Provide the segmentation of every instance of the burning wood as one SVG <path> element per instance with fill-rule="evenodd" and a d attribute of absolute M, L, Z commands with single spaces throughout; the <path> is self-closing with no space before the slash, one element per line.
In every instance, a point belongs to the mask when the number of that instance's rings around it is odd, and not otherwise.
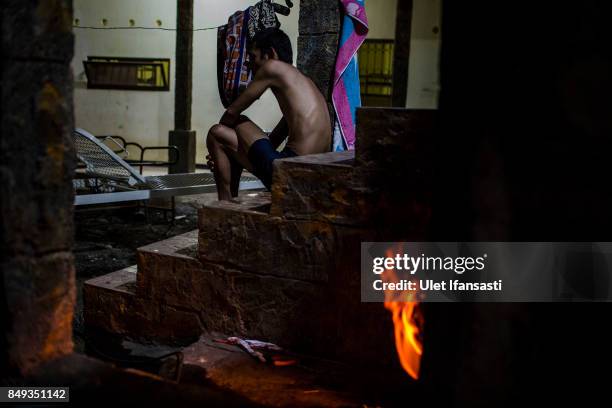
<path fill-rule="evenodd" d="M 289 366 L 295 365 L 298 364 L 298 360 L 292 359 L 287 359 L 282 356 L 278 355 L 273 355 L 272 358 L 274 366 L 280 367 Z"/>

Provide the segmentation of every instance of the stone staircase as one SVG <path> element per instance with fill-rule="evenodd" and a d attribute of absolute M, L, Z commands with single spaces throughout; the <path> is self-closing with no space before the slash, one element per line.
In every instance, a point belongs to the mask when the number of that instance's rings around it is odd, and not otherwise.
<path fill-rule="evenodd" d="M 366 364 L 386 364 L 395 359 L 392 325 L 387 312 L 381 304 L 360 303 L 360 242 L 367 241 L 414 238 L 422 235 L 429 216 L 426 193 L 422 187 L 427 181 L 426 162 L 418 156 L 418 151 L 426 151 L 433 127 L 433 112 L 369 108 L 358 111 L 358 152 L 338 152 L 284 159 L 276 162 L 272 191 L 246 194 L 236 202 L 215 202 L 200 208 L 198 230 L 139 248 L 137 265 L 86 282 L 84 288 L 84 318 L 87 326 L 113 333 L 170 342 L 190 343 L 205 331 L 268 340 L 295 350 Z M 394 216 L 402 222 L 411 220 L 401 228 L 405 235 L 395 233 L 397 225 L 388 223 Z M 413 164 L 406 160 L 415 157 Z"/>

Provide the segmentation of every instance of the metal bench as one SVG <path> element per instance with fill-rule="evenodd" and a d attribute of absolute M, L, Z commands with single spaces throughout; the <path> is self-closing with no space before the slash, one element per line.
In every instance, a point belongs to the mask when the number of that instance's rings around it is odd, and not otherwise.
<path fill-rule="evenodd" d="M 175 174 L 152 176 L 144 176 L 140 174 L 128 163 L 120 157 L 103 142 L 85 130 L 76 128 L 72 133 L 78 159 L 84 164 L 77 172 L 74 180 L 75 196 L 74 206 L 146 200 L 158 198 L 217 192 L 213 175 L 209 173 L 197 173 Z M 263 184 L 256 178 L 252 176 L 241 176 L 240 190 L 247 190 L 264 189 Z"/>

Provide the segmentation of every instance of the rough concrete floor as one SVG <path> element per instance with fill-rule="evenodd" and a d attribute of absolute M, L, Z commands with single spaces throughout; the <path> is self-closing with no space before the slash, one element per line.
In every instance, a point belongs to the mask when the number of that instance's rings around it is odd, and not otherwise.
<path fill-rule="evenodd" d="M 258 405 L 279 407 L 385 407 L 406 406 L 408 401 L 416 405 L 424 399 L 416 383 L 408 378 L 402 371 L 358 368 L 351 365 L 288 352 L 264 352 L 268 362 L 263 363 L 247 354 L 238 346 L 219 343 L 223 336 L 219 334 L 205 334 L 198 341 L 183 349 L 184 361 L 181 384 L 201 383 L 202 378 L 219 389 L 228 391 L 237 396 L 246 398 Z M 277 365 L 272 363 L 275 355 L 287 364 Z"/>

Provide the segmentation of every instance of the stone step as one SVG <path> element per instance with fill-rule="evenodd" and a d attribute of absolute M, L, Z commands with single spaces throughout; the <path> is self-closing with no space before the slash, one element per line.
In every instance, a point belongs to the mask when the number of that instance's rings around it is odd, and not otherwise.
<path fill-rule="evenodd" d="M 165 342 L 188 342 L 206 330 L 271 341 L 296 350 L 305 350 L 325 356 L 352 359 L 359 355 L 359 350 L 372 348 L 372 340 L 377 336 L 363 336 L 355 331 L 355 314 L 365 321 L 377 316 L 369 327 L 377 327 L 375 323 L 388 324 L 385 320 L 387 313 L 382 306 L 361 303 L 359 293 L 359 256 L 347 257 L 347 252 L 354 255 L 362 236 L 354 229 L 339 230 L 340 242 L 336 248 L 342 256 L 336 260 L 340 265 L 328 265 L 325 273 L 335 272 L 326 283 L 272 276 L 264 269 L 254 272 L 249 272 L 222 262 L 200 261 L 195 255 L 196 235 L 192 232 L 140 248 L 138 252 L 139 265 L 137 273 L 135 266 L 87 281 L 84 290 L 86 324 L 113 333 Z M 377 315 L 367 311 L 373 307 L 378 310 Z M 386 327 L 380 332 L 390 332 L 390 328 Z M 259 264 L 268 262 L 262 257 Z"/>
<path fill-rule="evenodd" d="M 318 221 L 298 220 L 289 220 L 269 214 L 270 198 L 269 194 L 258 194 L 240 200 L 236 202 L 220 201 L 205 205 L 199 212 L 199 260 L 205 262 L 225 265 L 245 271 L 259 274 L 312 282 L 325 282 L 328 278 L 328 272 L 333 269 L 334 251 L 336 240 L 331 224 Z"/>
<path fill-rule="evenodd" d="M 225 262 L 199 261 L 195 252 L 197 237 L 193 231 L 182 235 L 139 248 L 138 253 L 138 292 L 152 304 L 162 305 L 165 309 L 179 310 L 188 315 L 197 316 L 203 331 L 213 331 L 268 340 L 287 345 L 293 345 L 315 341 L 305 335 L 320 327 L 318 319 L 308 318 L 304 320 L 305 312 L 313 313 L 312 301 L 321 305 L 322 285 L 306 281 L 272 276 L 262 269 L 259 273 L 248 272 L 232 266 Z M 244 206 L 262 204 L 260 195 L 244 199 Z M 167 315 L 165 323 L 169 325 L 181 324 L 171 320 L 175 318 Z"/>
<path fill-rule="evenodd" d="M 193 269 L 201 270 L 201 266 L 197 259 L 198 229 L 160 241 L 138 248 L 137 252 L 138 272 L 137 278 L 139 294 L 143 297 L 154 300 L 162 300 L 167 304 L 177 306 L 181 304 L 181 298 L 191 292 L 193 282 L 188 282 L 183 279 L 173 279 L 176 275 L 180 275 L 185 271 Z"/>
<path fill-rule="evenodd" d="M 103 291 L 102 293 L 114 294 L 126 298 L 133 297 L 135 293 L 137 284 L 136 285 L 137 265 L 133 265 L 117 271 L 101 276 L 90 279 L 84 282 L 84 286 L 83 290 L 87 291 L 93 288 L 97 291 Z"/>
<path fill-rule="evenodd" d="M 357 112 L 357 135 L 355 165 L 361 182 L 375 190 L 374 200 L 370 203 L 373 223 L 378 229 L 385 231 L 385 240 L 402 241 L 424 240 L 433 215 L 434 170 L 437 160 L 436 150 L 444 149 L 436 135 L 437 110 L 418 110 L 395 108 L 359 108 Z"/>
<path fill-rule="evenodd" d="M 407 182 L 410 184 L 430 176 L 433 169 L 435 160 L 436 124 L 438 114 L 436 110 L 392 108 L 377 108 L 367 107 L 358 109 L 356 113 L 357 124 L 356 129 L 355 165 L 362 170 L 366 170 L 370 173 L 379 174 L 386 180 Z M 399 186 L 393 184 L 391 190 L 396 190 Z"/>
<path fill-rule="evenodd" d="M 134 311 L 142 312 L 141 308 L 135 297 L 137 267 L 134 265 L 115 272 L 85 281 L 83 286 L 84 320 L 86 326 L 93 327 L 112 333 L 125 334 L 131 326 L 131 321 L 136 319 Z M 148 318 L 141 315 L 146 320 L 150 320 L 152 316 Z"/>
<path fill-rule="evenodd" d="M 316 220 L 342 225 L 375 228 L 394 222 L 388 216 L 401 217 L 397 223 L 410 226 L 410 237 L 423 230 L 421 226 L 429 220 L 430 206 L 430 196 L 433 168 L 436 112 L 429 110 L 362 108 L 357 111 L 357 143 L 355 151 L 335 152 L 276 160 L 272 189 L 271 215 L 298 220 Z M 389 211 L 393 206 L 401 211 Z"/>
<path fill-rule="evenodd" d="M 87 329 L 95 329 L 114 334 L 153 339 L 170 342 L 189 342 L 198 337 L 201 332 L 199 321 L 193 314 L 178 310 L 163 304 L 141 296 L 137 283 L 137 266 L 133 265 L 124 269 L 86 281 L 83 286 L 84 320 Z"/>
<path fill-rule="evenodd" d="M 359 226 L 369 226 L 372 221 L 371 213 L 372 201 L 376 199 L 374 190 L 365 186 L 354 166 L 355 151 L 344 151 L 302 156 L 275 161 L 275 166 L 272 190 L 272 202 L 270 214 L 279 217 L 298 220 L 316 220 L 340 225 Z"/>
<path fill-rule="evenodd" d="M 331 234 L 329 223 L 281 219 L 267 214 L 270 203 L 270 193 L 250 193 L 233 202 L 213 202 L 200 210 L 200 238 L 192 232 L 143 247 L 138 250 L 138 275 L 139 289 L 152 303 L 161 304 L 199 317 L 203 330 L 266 340 L 294 348 L 333 355 L 351 354 L 345 343 L 353 336 L 341 336 L 347 330 L 338 315 L 345 315 L 344 309 L 356 310 L 363 307 L 359 301 L 359 243 L 365 235 L 359 229 L 338 227 Z M 199 240 L 199 252 L 194 251 Z M 354 256 L 350 259 L 346 257 L 347 252 Z M 381 315 L 387 312 L 381 307 Z"/>

